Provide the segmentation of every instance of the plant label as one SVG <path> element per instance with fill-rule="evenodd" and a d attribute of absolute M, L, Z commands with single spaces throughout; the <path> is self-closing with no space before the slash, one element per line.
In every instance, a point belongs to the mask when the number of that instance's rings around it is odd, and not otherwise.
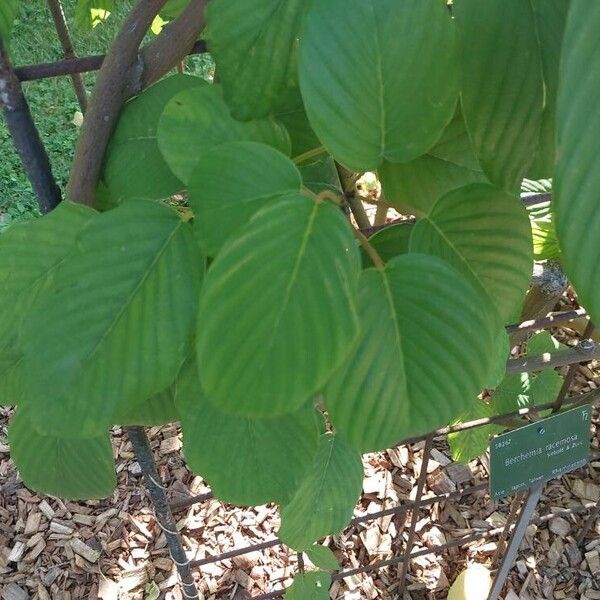
<path fill-rule="evenodd" d="M 585 465 L 588 459 L 592 407 L 582 406 L 552 416 L 493 438 L 490 445 L 490 494 L 494 500 L 513 494 L 562 475 Z"/>

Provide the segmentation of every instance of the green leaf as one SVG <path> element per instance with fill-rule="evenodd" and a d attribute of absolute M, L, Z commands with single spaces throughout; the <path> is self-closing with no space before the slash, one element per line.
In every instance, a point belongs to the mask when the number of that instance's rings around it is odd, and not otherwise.
<path fill-rule="evenodd" d="M 313 545 L 306 549 L 306 553 L 310 561 L 318 568 L 328 571 L 338 570 L 340 566 L 337 558 L 333 552 L 329 547 L 321 545 Z"/>
<path fill-rule="evenodd" d="M 437 202 L 429 215 L 417 224 L 411 237 L 410 246 L 411 252 L 421 252 L 434 255 L 448 261 L 486 293 L 505 324 L 522 302 L 529 285 L 532 267 L 531 230 L 526 210 L 518 198 L 487 184 L 473 184 L 448 193 Z"/>
<path fill-rule="evenodd" d="M 243 505 L 258 505 L 273 502 L 284 503 L 289 501 L 310 468 L 319 442 L 319 420 L 311 401 L 293 413 L 276 418 L 260 419 L 234 416 L 224 413 L 208 400 L 200 385 L 196 363 L 188 363 L 183 369 L 176 386 L 176 403 L 181 415 L 184 438 L 184 455 L 190 468 L 209 482 L 216 496 L 221 500 L 229 503 Z M 232 453 L 232 439 L 236 448 Z"/>
<path fill-rule="evenodd" d="M 492 403 L 496 414 L 502 414 L 523 408 L 530 404 L 530 388 L 532 381 L 532 375 L 528 373 L 515 374 L 507 375 L 494 392 L 492 399 Z"/>
<path fill-rule="evenodd" d="M 172 386 L 159 393 L 152 396 L 148 399 L 141 402 L 135 402 L 120 404 L 117 408 L 113 421 L 114 425 L 129 426 L 143 426 L 148 427 L 159 426 L 179 421 L 180 417 L 174 402 L 175 386 Z"/>
<path fill-rule="evenodd" d="M 296 85 L 290 85 L 282 95 L 275 109 L 275 116 L 286 128 L 290 136 L 292 148 L 291 153 L 292 157 L 297 157 L 317 148 L 322 145 L 311 126 L 307 116 L 300 90 Z"/>
<path fill-rule="evenodd" d="M 163 7 L 160 13 L 163 16 L 169 19 L 173 19 L 177 17 L 190 4 L 190 0 L 168 0 Z"/>
<path fill-rule="evenodd" d="M 97 213 L 89 208 L 63 201 L 53 212 L 39 219 L 34 219 L 12 226 L 0 238 L 0 327 L 0 348 L 17 338 L 22 321 L 27 317 L 38 292 L 47 280 L 71 252 L 77 236 Z"/>
<path fill-rule="evenodd" d="M 288 80 L 290 71 L 293 67 L 293 51 L 305 6 L 304 0 L 247 0 L 241 3 L 236 0 L 212 0 L 206 10 L 208 40 L 211 52 L 215 58 L 225 98 L 235 118 L 242 120 L 265 117 L 273 110 Z"/>
<path fill-rule="evenodd" d="M 13 348 L 0 349 L 0 405 L 9 406 L 20 404 L 23 400 L 24 381 L 23 360 L 22 354 Z"/>
<path fill-rule="evenodd" d="M 384 159 L 394 162 L 410 161 L 425 153 L 436 141 L 452 116 L 458 96 L 458 69 L 453 22 L 444 3 L 437 0 L 366 0 L 348 5 L 346 0 L 313 3 L 307 16 L 301 41 L 299 71 L 301 88 L 309 119 L 320 140 L 334 158 L 353 171 L 376 169 Z M 418 78 L 414 70 L 418 64 Z"/>
<path fill-rule="evenodd" d="M 600 114 L 598 110 L 598 99 L 600 95 L 600 79 L 589 74 L 600 72 L 600 53 L 598 49 L 598 32 L 600 28 L 600 3 L 572 0 L 564 39 L 557 113 L 558 159 L 556 170 L 554 209 L 556 213 L 556 226 L 562 254 L 562 263 L 569 278 L 577 291 L 579 300 L 597 322 L 600 318 L 600 243 L 600 211 L 598 207 L 598 191 L 600 187 Z"/>
<path fill-rule="evenodd" d="M 290 141 L 286 129 L 271 117 L 243 122 L 233 119 L 223 99 L 221 87 L 217 85 L 209 85 L 180 92 L 169 101 L 160 119 L 158 127 L 158 145 L 167 163 L 175 175 L 186 184 L 194 168 L 203 153 L 222 143 L 236 141 L 254 141 L 271 145 L 285 154 L 290 155 Z"/>
<path fill-rule="evenodd" d="M 414 223 L 410 222 L 404 222 L 389 226 L 379 231 L 369 238 L 369 242 L 385 263 L 397 256 L 408 253 L 410 236 L 414 227 Z M 363 258 L 363 267 L 373 266 L 371 260 L 361 247 L 361 254 Z"/>
<path fill-rule="evenodd" d="M 532 165 L 527 171 L 530 177 L 537 179 L 552 177 L 554 171 L 555 155 L 555 139 L 556 105 L 559 83 L 559 68 L 562 45 L 567 16 L 571 0 L 531 0 L 534 12 L 536 27 L 536 31 L 540 46 L 544 81 L 544 109 L 541 126 L 539 144 Z"/>
<path fill-rule="evenodd" d="M 468 184 L 487 181 L 477 162 L 466 128 L 462 114 L 459 110 L 446 128 L 436 144 L 427 154 L 407 163 L 393 163 L 385 161 L 379 169 L 379 175 L 386 201 L 404 213 L 419 215 L 427 214 L 438 199 L 448 192 Z"/>
<path fill-rule="evenodd" d="M 42 434 L 34 427 L 30 417 L 30 412 L 19 408 L 12 420 L 8 433 L 11 456 L 27 486 L 40 493 L 75 500 L 105 498 L 112 494 L 116 485 L 116 477 L 110 438 L 106 432 L 94 437 L 83 439 L 64 439 L 51 435 Z"/>
<path fill-rule="evenodd" d="M 311 470 L 290 502 L 281 511 L 281 525 L 278 535 L 285 544 L 298 551 L 307 551 L 315 541 L 327 535 L 339 533 L 347 524 L 352 516 L 354 508 L 362 490 L 363 470 L 360 455 L 343 441 L 331 434 L 323 434 L 321 438 L 318 450 Z"/>
<path fill-rule="evenodd" d="M 556 259 L 560 258 L 561 254 L 557 235 L 555 222 L 553 212 L 552 214 L 550 204 L 548 201 L 543 209 L 529 210 L 531 224 L 533 244 L 533 255 L 535 260 L 539 261 Z"/>
<path fill-rule="evenodd" d="M 456 0 L 453 5 L 458 31 L 462 77 L 461 99 L 463 112 L 479 163 L 491 182 L 510 191 L 515 191 L 533 159 L 538 143 L 543 112 L 544 90 L 540 50 L 535 30 L 535 18 L 531 2 L 520 0 Z"/>
<path fill-rule="evenodd" d="M 2 38 L 5 43 L 9 40 L 13 23 L 19 13 L 20 7 L 20 0 L 3 0 L 0 3 L 0 38 Z"/>
<path fill-rule="evenodd" d="M 448 435 L 448 441 L 451 454 L 453 460 L 465 464 L 485 453 L 488 447 L 490 437 L 497 434 L 501 433 L 505 428 L 499 425 L 492 424 L 473 428 L 460 432 L 453 432 Z M 492 406 L 484 402 L 477 400 L 473 406 L 460 417 L 453 425 L 456 425 L 474 420 L 491 417 L 496 414 Z"/>
<path fill-rule="evenodd" d="M 327 155 L 312 162 L 305 163 L 299 167 L 305 187 L 316 194 L 327 190 L 342 197 L 343 191 L 335 162 L 331 156 Z"/>
<path fill-rule="evenodd" d="M 361 276 L 359 302 L 361 333 L 352 353 L 330 380 L 324 394 L 326 406 L 337 433 L 361 452 L 389 447 L 405 437 L 426 432 L 449 422 L 467 408 L 483 387 L 491 366 L 489 348 L 493 343 L 493 320 L 486 314 L 481 293 L 447 263 L 431 256 L 408 254 L 394 259 L 387 264 L 384 272 L 368 268 Z"/>
<path fill-rule="evenodd" d="M 150 201 L 140 200 L 125 203 L 111 211 L 98 215 L 78 241 L 77 249 L 61 267 L 34 307 L 23 331 L 23 347 L 27 372 L 36 374 L 29 382 L 36 409 L 32 416 L 38 429 L 64 436 L 87 436 L 96 434 L 111 423 L 119 406 L 141 401 L 163 390 L 172 383 L 189 349 L 192 326 L 195 320 L 203 262 L 189 223 L 184 223 L 172 208 Z"/>
<path fill-rule="evenodd" d="M 506 364 L 510 354 L 510 339 L 504 327 L 501 327 L 495 337 L 493 345 L 491 349 L 493 359 L 492 364 L 492 368 L 483 387 L 487 389 L 495 389 L 502 381 L 506 374 Z"/>
<path fill-rule="evenodd" d="M 158 199 L 167 198 L 185 187 L 183 183 L 172 173 L 159 150 L 157 140 L 157 132 L 158 122 L 168 102 L 181 91 L 188 89 L 195 89 L 207 84 L 201 78 L 178 74 L 167 78 L 145 90 L 142 94 L 125 105 L 111 139 L 105 159 L 103 178 L 111 197 L 119 199 L 137 198 Z"/>
<path fill-rule="evenodd" d="M 535 356 L 547 353 L 553 353 L 560 349 L 567 349 L 566 345 L 561 343 L 548 332 L 546 330 L 541 332 L 537 333 L 528 340 L 526 346 L 528 355 Z"/>
<path fill-rule="evenodd" d="M 225 411 L 250 416 L 274 416 L 297 409 L 319 390 L 350 349 L 358 331 L 358 319 L 355 308 L 356 284 L 360 268 L 359 256 L 350 227 L 338 207 L 326 202 L 316 202 L 302 195 L 294 195 L 259 211 L 241 231 L 225 245 L 212 265 L 203 286 L 200 302 L 197 338 L 197 348 L 201 382 L 210 399 Z"/>
<path fill-rule="evenodd" d="M 331 585 L 331 578 L 329 574 L 319 571 L 304 573 L 299 573 L 295 575 L 293 584 L 286 590 L 284 600 L 329 600 L 329 588 Z"/>
<path fill-rule="evenodd" d="M 189 201 L 195 215 L 194 225 L 205 253 L 210 256 L 215 256 L 225 241 L 233 235 L 261 208 L 278 201 L 282 195 L 300 191 L 302 186 L 301 174 L 289 158 L 269 146 L 252 142 L 231 142 L 216 147 L 207 152 L 192 172 L 189 183 Z"/>

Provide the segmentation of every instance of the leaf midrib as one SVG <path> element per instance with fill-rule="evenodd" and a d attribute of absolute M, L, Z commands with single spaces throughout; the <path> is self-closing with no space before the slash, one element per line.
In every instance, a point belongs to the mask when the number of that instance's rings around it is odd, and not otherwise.
<path fill-rule="evenodd" d="M 121 319 L 141 288 L 153 271 L 156 265 L 170 244 L 173 238 L 183 224 L 182 220 L 180 218 L 173 229 L 155 255 L 147 268 L 141 276 L 139 281 L 125 299 L 121 307 L 105 331 L 87 355 L 83 357 L 80 364 L 82 365 L 88 362 L 94 357 L 106 340 L 111 334 Z M 83 370 L 80 367 L 79 373 Z"/>

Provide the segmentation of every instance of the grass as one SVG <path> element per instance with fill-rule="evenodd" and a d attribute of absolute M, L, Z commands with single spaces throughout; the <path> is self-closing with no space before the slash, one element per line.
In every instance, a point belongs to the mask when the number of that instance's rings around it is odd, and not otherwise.
<path fill-rule="evenodd" d="M 67 181 L 79 128 L 72 121 L 79 107 L 69 76 L 24 83 L 23 87 L 39 132 L 48 152 L 57 182 L 64 189 Z M 45 0 L 30 0 L 21 3 L 21 11 L 13 29 L 10 46 L 10 55 L 14 66 L 62 60 L 62 50 Z M 0 118 L 0 231 L 14 222 L 37 214 L 36 200 L 2 118 Z M 84 30 L 74 25 L 74 11 L 76 0 L 62 0 L 67 19 L 70 24 L 75 49 L 78 55 L 102 54 L 108 49 L 128 6 L 129 2 L 119 2 L 119 12 L 113 15 L 104 23 L 91 30 Z M 208 57 L 192 57 L 186 60 L 186 71 L 201 75 L 206 72 Z M 88 74 L 83 77 L 89 92 L 94 86 L 95 74 Z"/>

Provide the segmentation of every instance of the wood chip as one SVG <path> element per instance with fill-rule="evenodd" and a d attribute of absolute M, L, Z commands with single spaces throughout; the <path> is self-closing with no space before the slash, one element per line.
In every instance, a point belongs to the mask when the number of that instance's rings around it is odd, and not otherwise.
<path fill-rule="evenodd" d="M 29 600 L 29 594 L 21 587 L 14 583 L 10 583 L 6 585 L 2 591 L 2 600 Z"/>
<path fill-rule="evenodd" d="M 75 553 L 85 558 L 88 562 L 93 563 L 97 562 L 100 557 L 101 553 L 97 550 L 92 548 L 79 539 L 74 537 L 70 542 L 71 547 Z"/>

